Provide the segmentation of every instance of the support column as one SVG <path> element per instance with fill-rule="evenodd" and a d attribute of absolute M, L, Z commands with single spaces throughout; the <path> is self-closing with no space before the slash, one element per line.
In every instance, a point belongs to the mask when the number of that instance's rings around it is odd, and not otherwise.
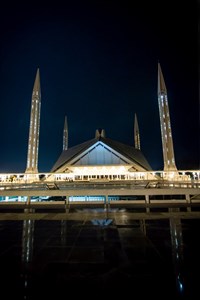
<path fill-rule="evenodd" d="M 32 210 L 30 207 L 31 201 L 31 196 L 27 196 L 26 205 L 27 209 L 26 207 L 24 210 L 25 213 L 29 213 L 33 211 Z"/>
<path fill-rule="evenodd" d="M 31 204 L 31 196 L 28 196 L 27 199 L 26 204 L 29 205 Z"/>
<path fill-rule="evenodd" d="M 105 216 L 107 220 L 108 218 L 109 206 L 108 199 L 108 195 L 103 196 L 105 197 L 104 206 L 104 208 L 106 212 L 106 216 Z"/>
<path fill-rule="evenodd" d="M 110 208 L 110 201 L 108 196 L 106 196 L 107 198 L 107 204 L 109 210 Z"/>
<path fill-rule="evenodd" d="M 149 197 L 149 195 L 145 195 L 146 208 L 146 212 L 149 213 L 150 212 L 150 208 L 146 206 L 149 206 L 150 202 Z"/>
<path fill-rule="evenodd" d="M 108 199 L 108 195 L 103 196 L 105 197 L 104 204 L 104 209 L 108 210 L 109 206 Z"/>
<path fill-rule="evenodd" d="M 191 202 L 190 195 L 188 194 L 184 195 L 186 196 L 186 203 L 190 206 L 187 206 L 187 211 L 190 212 L 191 212 Z"/>
<path fill-rule="evenodd" d="M 66 196 L 65 203 L 65 209 L 66 213 L 68 213 L 70 208 L 69 200 L 69 196 Z"/>

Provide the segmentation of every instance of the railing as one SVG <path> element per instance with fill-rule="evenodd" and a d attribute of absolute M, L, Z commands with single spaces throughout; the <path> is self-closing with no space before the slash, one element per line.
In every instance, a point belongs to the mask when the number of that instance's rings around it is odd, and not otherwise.
<path fill-rule="evenodd" d="M 135 172 L 129 172 L 126 170 L 118 170 L 114 172 L 110 168 L 110 171 L 92 172 L 86 172 L 88 171 L 77 173 L 79 172 L 63 173 L 38 173 L 34 174 L 22 173 L 8 173 L 0 174 L 0 190 L 6 185 L 18 185 L 35 184 L 39 185 L 50 184 L 56 184 L 77 182 L 99 183 L 108 182 L 113 183 L 117 181 L 124 182 L 153 182 L 156 184 L 168 185 L 173 182 L 178 184 L 183 183 L 193 186 L 195 183 L 199 188 L 200 180 L 200 170 L 179 170 L 175 172 L 157 171 Z"/>

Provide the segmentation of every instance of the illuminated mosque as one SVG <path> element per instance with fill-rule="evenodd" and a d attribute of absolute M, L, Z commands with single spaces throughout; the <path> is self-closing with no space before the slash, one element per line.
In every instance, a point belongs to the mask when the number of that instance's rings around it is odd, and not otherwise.
<path fill-rule="evenodd" d="M 102 178 L 111 179 L 121 176 L 125 177 L 132 172 L 139 172 L 150 171 L 152 170 L 150 165 L 143 154 L 140 147 L 140 137 L 138 123 L 136 114 L 135 113 L 134 128 L 134 146 L 126 145 L 120 142 L 107 138 L 104 129 L 97 129 L 94 138 L 78 145 L 68 148 L 68 130 L 67 117 L 65 117 L 63 135 L 63 149 L 60 156 L 53 166 L 50 172 L 53 173 L 63 173 L 71 174 L 71 178 L 83 180 L 84 179 L 98 179 Z M 160 119 L 162 142 L 164 166 L 164 171 L 176 171 L 170 118 L 167 95 L 167 91 L 160 64 L 158 64 L 158 100 Z M 26 173 L 38 173 L 38 160 L 39 142 L 40 120 L 41 97 L 39 68 L 37 72 L 33 89 L 30 120 L 27 162 Z"/>
<path fill-rule="evenodd" d="M 158 102 L 163 154 L 163 170 L 153 170 L 141 150 L 139 128 L 136 113 L 134 121 L 134 132 L 133 145 L 127 145 L 107 137 L 104 128 L 96 129 L 94 138 L 72 147 L 68 147 L 68 125 L 67 118 L 65 115 L 63 133 L 63 144 L 62 151 L 49 172 L 38 172 L 38 159 L 40 127 L 41 98 L 40 79 L 39 68 L 37 71 L 32 94 L 26 170 L 20 174 L 0 174 L 1 186 L 1 196 L 7 198 L 16 196 L 19 201 L 24 197 L 29 204 L 33 198 L 40 199 L 48 199 L 52 200 L 65 199 L 66 203 L 85 203 L 89 201 L 101 203 L 105 205 L 116 204 L 122 200 L 128 200 L 129 204 L 133 201 L 135 205 L 137 200 L 146 204 L 152 203 L 152 201 L 160 201 L 163 203 L 163 199 L 177 201 L 181 199 L 190 205 L 191 201 L 195 201 L 198 196 L 200 177 L 200 172 L 197 170 L 178 170 L 175 161 L 171 126 L 167 92 L 165 83 L 160 64 L 158 62 Z"/>

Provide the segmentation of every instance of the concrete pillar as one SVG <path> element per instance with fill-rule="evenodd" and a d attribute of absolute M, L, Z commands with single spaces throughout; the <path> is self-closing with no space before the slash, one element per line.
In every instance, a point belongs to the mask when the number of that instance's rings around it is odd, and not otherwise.
<path fill-rule="evenodd" d="M 108 199 L 108 195 L 103 196 L 105 197 L 104 205 L 105 213 L 106 214 L 105 217 L 107 220 L 109 217 L 109 206 Z"/>
<path fill-rule="evenodd" d="M 146 206 L 147 204 L 146 209 L 146 212 L 149 213 L 150 212 L 150 208 L 148 207 L 147 206 L 150 204 L 149 195 L 145 195 L 145 200 Z"/>
<path fill-rule="evenodd" d="M 69 201 L 69 196 L 66 196 L 65 203 L 65 210 L 67 214 L 69 211 L 70 206 Z"/>
<path fill-rule="evenodd" d="M 104 204 L 104 209 L 106 209 L 107 211 L 108 205 L 108 196 L 107 195 L 103 196 L 105 197 Z"/>
<path fill-rule="evenodd" d="M 190 195 L 188 194 L 184 195 L 186 196 L 186 203 L 188 204 L 187 209 L 188 212 L 191 212 L 191 205 L 190 207 L 191 203 Z"/>
<path fill-rule="evenodd" d="M 24 212 L 27 213 L 33 212 L 33 211 L 30 206 L 31 202 L 31 196 L 27 196 L 26 204 L 27 208 L 24 209 Z"/>
<path fill-rule="evenodd" d="M 27 199 L 26 204 L 29 205 L 31 204 L 31 196 L 28 196 Z"/>
<path fill-rule="evenodd" d="M 109 210 L 110 208 L 110 201 L 108 196 L 106 196 L 107 198 L 107 204 Z"/>

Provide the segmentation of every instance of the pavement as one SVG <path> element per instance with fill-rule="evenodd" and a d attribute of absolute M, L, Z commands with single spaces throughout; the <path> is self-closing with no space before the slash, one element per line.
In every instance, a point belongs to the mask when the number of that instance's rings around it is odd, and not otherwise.
<path fill-rule="evenodd" d="M 154 299 L 191 299 L 198 294 L 198 278 L 197 274 L 200 267 L 199 255 L 200 247 L 196 242 L 196 238 L 199 234 L 200 218 L 200 212 L 196 211 L 190 212 L 186 211 L 152 212 L 148 213 L 122 210 L 94 209 L 78 209 L 73 211 L 61 212 L 12 212 L 0 213 L 0 257 L 1 275 L 0 280 L 3 299 L 63 299 L 70 296 L 90 299 L 106 297 L 116 298 L 121 297 L 150 297 Z"/>

